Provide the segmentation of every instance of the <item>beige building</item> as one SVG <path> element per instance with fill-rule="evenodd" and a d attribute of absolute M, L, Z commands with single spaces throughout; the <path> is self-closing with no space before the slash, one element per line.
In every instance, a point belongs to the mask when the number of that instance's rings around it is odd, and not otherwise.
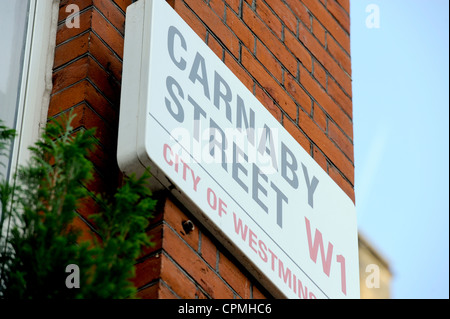
<path fill-rule="evenodd" d="M 387 299 L 391 297 L 390 288 L 392 273 L 389 264 L 386 260 L 368 241 L 363 235 L 359 234 L 359 256 L 360 278 L 361 299 Z"/>

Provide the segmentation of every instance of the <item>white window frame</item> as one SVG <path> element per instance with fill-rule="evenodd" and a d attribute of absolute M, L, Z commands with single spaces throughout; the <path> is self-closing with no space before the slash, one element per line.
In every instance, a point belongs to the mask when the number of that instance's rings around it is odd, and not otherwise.
<path fill-rule="evenodd" d="M 18 110 L 17 114 L 16 131 L 17 135 L 13 143 L 13 150 L 11 156 L 10 177 L 10 182 L 12 182 L 18 167 L 27 163 L 30 157 L 30 151 L 27 149 L 36 142 L 47 121 L 48 108 L 52 86 L 52 69 L 54 61 L 55 44 L 57 24 L 60 0 L 30 0 L 29 14 L 26 35 L 25 50 L 22 74 L 19 90 Z"/>

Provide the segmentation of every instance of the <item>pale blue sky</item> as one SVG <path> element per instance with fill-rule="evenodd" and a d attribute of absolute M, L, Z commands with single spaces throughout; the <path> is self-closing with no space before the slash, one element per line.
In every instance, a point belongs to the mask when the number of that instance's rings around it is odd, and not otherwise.
<path fill-rule="evenodd" d="M 390 263 L 393 273 L 392 298 L 449 298 L 449 30 L 449 0 L 351 0 L 351 46 L 353 89 L 356 199 L 359 229 Z M 380 15 L 380 28 L 368 28 L 365 21 L 371 12 L 367 13 L 365 8 L 370 4 L 378 5 Z"/>

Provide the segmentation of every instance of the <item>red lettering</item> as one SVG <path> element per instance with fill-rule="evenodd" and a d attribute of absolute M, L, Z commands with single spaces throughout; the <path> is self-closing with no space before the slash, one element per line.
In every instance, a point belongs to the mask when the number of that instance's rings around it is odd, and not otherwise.
<path fill-rule="evenodd" d="M 312 243 L 312 238 L 311 233 L 310 224 L 309 220 L 305 217 L 306 228 L 310 255 L 311 260 L 316 263 L 318 251 L 320 248 L 321 254 L 323 271 L 329 278 L 332 258 L 333 245 L 329 241 L 328 245 L 328 249 L 326 255 L 327 255 L 325 259 L 325 251 L 323 243 L 322 234 L 317 228 L 315 232 L 314 243 Z"/>
<path fill-rule="evenodd" d="M 178 174 L 179 166 L 180 161 L 183 165 L 183 175 L 182 175 L 185 182 L 187 179 L 187 170 L 191 171 L 192 178 L 193 182 L 193 187 L 194 191 L 197 191 L 197 187 L 200 180 L 200 176 L 195 176 L 194 170 L 187 164 L 176 154 L 174 154 L 172 150 L 168 144 L 164 144 L 163 149 L 163 155 L 164 159 L 169 166 L 173 166 L 176 173 L 177 172 Z"/>
<path fill-rule="evenodd" d="M 175 172 L 179 173 L 178 172 L 179 162 L 179 158 L 178 154 L 175 154 L 175 166 L 174 164 Z"/>
<path fill-rule="evenodd" d="M 259 248 L 259 252 L 258 253 L 261 259 L 265 262 L 268 260 L 266 250 L 267 252 L 267 248 L 265 244 L 262 240 L 259 240 L 258 243 Z"/>
<path fill-rule="evenodd" d="M 275 271 L 275 260 L 278 259 L 276 255 L 269 249 L 268 250 L 271 255 L 271 266 L 273 271 Z"/>
<path fill-rule="evenodd" d="M 169 158 L 167 156 L 167 151 L 170 151 L 170 154 L 173 155 L 172 151 L 169 145 L 167 144 L 165 144 L 163 148 L 163 155 L 165 160 L 168 164 L 168 165 L 172 166 L 173 165 L 173 161 Z"/>
<path fill-rule="evenodd" d="M 242 221 L 239 217 L 238 220 L 238 222 L 236 222 L 236 215 L 233 211 L 233 215 L 235 231 L 237 234 L 241 234 L 242 240 L 245 241 L 246 241 L 246 238 L 248 227 L 246 224 L 244 228 L 242 225 Z"/>
<path fill-rule="evenodd" d="M 227 214 L 227 213 L 224 208 L 224 207 L 227 208 L 227 206 L 220 197 L 219 200 L 219 215 L 221 218 L 222 214 L 223 213 Z"/>
<path fill-rule="evenodd" d="M 337 255 L 337 262 L 341 264 L 341 289 L 344 294 L 345 296 L 346 294 L 346 275 L 345 264 L 345 260 L 344 256 L 340 255 Z"/>
<path fill-rule="evenodd" d="M 298 280 L 298 297 L 301 299 L 308 299 L 308 289 L 306 285 L 305 286 L 303 290 L 303 284 L 299 278 Z M 311 293 L 310 294 L 311 296 Z"/>
<path fill-rule="evenodd" d="M 284 266 L 284 265 L 280 258 L 279 260 L 279 276 L 281 280 L 282 278 L 285 284 L 287 284 L 291 289 L 291 271 L 287 266 L 285 271 Z"/>
<path fill-rule="evenodd" d="M 251 249 L 255 251 L 256 254 L 257 252 L 257 251 L 255 247 L 252 245 L 257 243 L 255 239 L 257 239 L 257 237 L 255 233 L 250 229 L 249 234 L 249 245 Z"/>
<path fill-rule="evenodd" d="M 191 172 L 193 180 L 193 185 L 194 191 L 197 191 L 197 186 L 200 180 L 200 176 L 195 176 L 194 172 L 192 169 Z"/>
<path fill-rule="evenodd" d="M 210 188 L 208 188 L 207 193 L 207 199 L 208 203 L 213 210 L 216 210 L 217 206 L 217 199 L 216 195 L 212 189 Z M 212 202 L 211 203 L 211 199 L 212 197 Z M 211 195 L 212 193 L 212 196 Z"/>
<path fill-rule="evenodd" d="M 189 166 L 181 159 L 180 160 L 183 165 L 183 178 L 186 182 L 187 172 L 186 174 L 187 169 L 191 170 Z"/>

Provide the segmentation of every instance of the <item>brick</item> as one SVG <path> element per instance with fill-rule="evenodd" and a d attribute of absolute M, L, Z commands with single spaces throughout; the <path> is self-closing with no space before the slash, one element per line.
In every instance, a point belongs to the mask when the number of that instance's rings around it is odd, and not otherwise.
<path fill-rule="evenodd" d="M 161 273 L 160 277 L 167 285 L 177 295 L 183 299 L 194 299 L 199 296 L 199 292 L 194 282 L 187 277 L 181 270 L 178 266 L 173 263 L 165 254 L 161 254 Z"/>
<path fill-rule="evenodd" d="M 48 113 L 48 117 L 52 117 L 60 113 L 65 111 L 71 107 L 84 101 L 86 95 L 86 91 L 87 87 L 92 85 L 86 80 L 78 83 L 58 93 L 53 95 L 50 101 Z"/>
<path fill-rule="evenodd" d="M 308 9 L 304 6 L 305 5 L 297 0 L 285 0 L 286 3 L 296 16 L 309 28 L 311 27 L 310 16 Z M 271 0 L 274 1 L 278 1 L 276 0 Z"/>
<path fill-rule="evenodd" d="M 274 0 L 265 0 L 265 1 L 270 8 L 275 12 L 277 16 L 281 18 L 282 21 L 290 31 L 296 34 L 297 26 L 297 18 L 292 12 L 283 2 L 284 1 Z"/>
<path fill-rule="evenodd" d="M 325 46 L 326 38 L 325 40 L 326 35 L 326 31 L 325 30 L 318 20 L 315 18 L 313 18 L 312 21 L 312 28 L 314 36 L 318 39 L 322 46 Z"/>
<path fill-rule="evenodd" d="M 182 0 L 175 0 L 173 7 L 180 16 L 191 28 L 201 39 L 205 40 L 206 38 L 206 28 L 203 24 L 195 15 L 190 8 L 186 7 Z"/>
<path fill-rule="evenodd" d="M 83 80 L 68 88 L 63 90 L 52 96 L 49 107 L 48 116 L 52 117 L 80 103 L 88 103 L 92 108 L 96 112 L 108 123 L 113 126 L 117 125 L 118 117 L 118 113 L 106 99 L 92 85 L 89 81 Z"/>
<path fill-rule="evenodd" d="M 176 295 L 168 288 L 166 283 L 162 280 L 160 280 L 159 283 L 158 299 L 178 299 L 180 298 Z"/>
<path fill-rule="evenodd" d="M 282 24 L 278 17 L 277 17 L 263 1 L 259 0 L 257 0 L 256 3 L 256 12 L 263 22 L 267 25 L 269 29 L 273 31 L 276 36 L 280 39 L 282 38 Z"/>
<path fill-rule="evenodd" d="M 340 6 L 336 0 L 331 0 L 327 1 L 326 7 L 331 14 L 335 17 L 347 33 L 350 33 L 350 19 L 349 14 L 341 5 Z"/>
<path fill-rule="evenodd" d="M 137 292 L 137 298 L 144 299 L 178 299 L 178 297 L 171 292 L 167 287 L 162 280 L 158 280 L 157 282 L 152 285 L 141 290 Z"/>
<path fill-rule="evenodd" d="M 241 64 L 235 60 L 235 58 L 227 52 L 225 52 L 225 58 L 224 62 L 226 65 L 242 83 L 246 86 L 249 91 L 253 92 L 253 88 L 254 82 L 250 75 L 249 75 Z"/>
<path fill-rule="evenodd" d="M 233 298 L 233 293 L 221 279 L 194 251 L 183 243 L 170 229 L 165 227 L 164 232 L 163 248 L 177 263 L 183 270 L 190 274 L 191 277 L 213 298 L 222 298 L 229 299 Z"/>
<path fill-rule="evenodd" d="M 78 243 L 91 242 L 92 244 L 94 240 L 100 240 L 100 237 L 94 232 L 92 230 L 79 216 L 75 217 L 72 223 L 71 228 L 72 228 L 79 232 L 79 234 Z"/>
<path fill-rule="evenodd" d="M 338 169 L 344 174 L 352 184 L 354 180 L 354 168 L 353 164 L 349 159 L 344 156 L 342 152 L 326 135 L 312 120 L 306 113 L 300 110 L 299 113 L 298 125 L 302 130 L 309 138 Z"/>
<path fill-rule="evenodd" d="M 310 75 L 304 68 L 300 67 L 300 83 L 305 89 L 317 102 L 323 109 L 339 126 L 350 138 L 353 138 L 353 127 L 352 122 L 348 115 L 335 103 L 327 93 Z"/>
<path fill-rule="evenodd" d="M 164 219 L 179 235 L 193 250 L 198 250 L 199 242 L 199 234 L 198 225 L 195 225 L 194 222 L 196 221 L 189 218 L 169 199 L 167 199 L 164 206 Z M 188 233 L 186 233 L 183 227 L 183 223 L 189 221 L 189 219 L 194 225 L 194 229 Z"/>
<path fill-rule="evenodd" d="M 261 86 L 288 115 L 292 118 L 296 118 L 297 108 L 293 100 L 289 97 L 285 91 L 280 90 L 280 86 L 267 72 L 257 60 L 244 48 L 242 51 L 242 62 L 244 66 L 249 72 L 258 82 Z"/>
<path fill-rule="evenodd" d="M 53 79 L 52 95 L 67 87 L 74 84 L 79 81 L 87 77 L 91 58 L 86 57 L 73 62 L 67 66 L 63 69 L 53 73 Z"/>
<path fill-rule="evenodd" d="M 132 280 L 135 286 L 139 288 L 151 282 L 160 278 L 161 266 L 161 254 L 157 254 L 135 265 L 135 276 Z"/>
<path fill-rule="evenodd" d="M 222 21 L 224 21 L 225 9 L 225 5 L 224 0 L 210 0 L 209 3 L 210 6 L 217 15 Z"/>
<path fill-rule="evenodd" d="M 241 298 L 246 299 L 250 299 L 250 281 L 239 269 L 234 262 L 229 259 L 221 253 L 219 255 L 219 273 L 226 282 L 238 293 Z"/>
<path fill-rule="evenodd" d="M 111 49 L 122 59 L 123 55 L 123 35 L 118 30 L 114 28 L 112 24 L 101 15 L 98 10 L 92 7 L 92 8 L 80 14 L 80 28 L 68 28 L 64 23 L 58 26 L 56 38 L 56 46 L 71 38 L 90 30 L 94 30 Z"/>
<path fill-rule="evenodd" d="M 96 61 L 89 57 L 88 73 L 87 76 L 92 82 L 109 101 L 114 105 L 118 107 L 120 102 L 120 83 L 116 81 L 108 72 L 99 65 Z"/>
<path fill-rule="evenodd" d="M 124 35 L 125 27 L 125 16 L 115 4 L 110 0 L 93 0 L 94 5 L 102 14 L 108 21 L 110 23 L 119 31 L 122 36 Z"/>
<path fill-rule="evenodd" d="M 111 150 L 115 149 L 116 143 L 114 139 L 117 138 L 117 133 L 114 133 L 104 120 L 97 115 L 89 106 L 84 103 L 74 107 L 73 110 L 75 117 L 73 123 L 74 129 L 81 127 L 87 128 L 87 129 L 96 127 L 96 131 L 94 137 L 97 138 L 102 145 L 106 150 Z"/>
<path fill-rule="evenodd" d="M 219 39 L 223 42 L 226 47 L 235 57 L 239 57 L 239 42 L 237 38 L 231 31 L 210 8 L 203 1 L 193 0 L 185 0 L 186 4 L 196 13 L 203 22 L 215 35 Z"/>
<path fill-rule="evenodd" d="M 65 43 L 55 48 L 55 54 L 54 63 L 53 67 L 56 69 L 72 60 L 85 54 L 89 51 L 89 47 L 90 33 L 85 33 L 81 35 L 72 39 L 72 40 Z"/>
<path fill-rule="evenodd" d="M 104 18 L 97 10 L 93 10 L 92 15 L 92 29 L 121 59 L 123 59 L 123 55 L 124 41 L 123 37 L 118 30 L 113 27 L 111 23 Z"/>
<path fill-rule="evenodd" d="M 109 80 L 109 76 L 91 57 L 86 57 L 73 62 L 60 70 L 59 70 L 53 74 L 53 94 L 54 94 L 85 79 L 89 79 L 90 83 L 94 84 L 96 87 L 93 91 L 89 85 L 85 86 L 84 98 L 94 101 L 92 104 L 99 113 L 104 115 L 110 123 L 115 124 L 118 120 L 118 114 L 117 110 L 110 106 L 108 102 L 109 102 L 113 105 L 118 105 L 120 97 L 118 94 L 120 94 L 119 83 Z M 63 105 L 67 105 L 67 101 L 62 100 Z M 100 102 L 102 105 L 96 105 L 96 102 Z M 105 103 L 104 95 L 107 99 L 107 102 Z M 99 89 L 101 93 L 97 93 Z M 90 97 L 92 92 L 92 100 Z M 56 103 L 50 103 L 54 105 Z M 52 109 L 50 112 L 54 112 Z"/>
<path fill-rule="evenodd" d="M 212 267 L 210 268 L 216 269 L 217 255 L 217 248 L 216 246 L 206 234 L 202 233 L 201 236 L 201 257 Z"/>
<path fill-rule="evenodd" d="M 343 152 L 352 162 L 354 161 L 353 152 L 353 144 L 351 140 L 331 121 L 328 124 L 328 135 L 330 139 L 334 141 Z"/>
<path fill-rule="evenodd" d="M 90 46 L 90 52 L 103 67 L 110 74 L 119 82 L 121 81 L 122 77 L 122 60 L 108 47 L 99 39 L 97 35 L 91 33 Z"/>
<path fill-rule="evenodd" d="M 250 8 L 248 5 L 244 4 L 243 7 L 243 17 L 244 21 L 248 26 L 265 45 L 284 66 L 291 74 L 296 75 L 297 71 L 297 63 L 296 59 L 286 48 L 282 43 L 270 30 L 254 12 Z"/>
<path fill-rule="evenodd" d="M 316 124 L 321 128 L 323 132 L 327 132 L 327 117 L 325 113 L 322 109 L 318 104 L 314 102 L 313 113 L 313 119 Z"/>
<path fill-rule="evenodd" d="M 252 288 L 252 293 L 253 299 L 267 299 L 267 298 L 254 284 Z"/>
<path fill-rule="evenodd" d="M 94 9 L 92 8 L 83 12 L 79 15 L 80 23 L 80 28 L 67 28 L 65 23 L 58 25 L 57 29 L 56 40 L 56 46 L 71 38 L 83 33 L 91 28 L 91 23 L 92 13 Z"/>
<path fill-rule="evenodd" d="M 307 137 L 305 135 L 293 122 L 288 119 L 283 120 L 283 124 L 285 128 L 294 138 L 306 151 L 309 154 L 311 154 L 311 143 Z"/>
<path fill-rule="evenodd" d="M 312 60 L 311 55 L 304 45 L 300 43 L 300 42 L 296 37 L 294 34 L 287 30 L 285 32 L 285 38 L 284 42 L 289 49 L 297 58 L 304 67 L 310 72 L 312 71 Z M 296 76 L 297 76 L 297 72 L 296 74 L 292 74 Z"/>
<path fill-rule="evenodd" d="M 250 51 L 254 52 L 255 42 L 255 38 L 253 34 L 247 26 L 238 17 L 233 11 L 227 8 L 226 19 L 227 24 L 240 40 Z"/>
<path fill-rule="evenodd" d="M 288 93 L 293 97 L 297 104 L 303 108 L 307 113 L 311 113 L 311 99 L 307 93 L 305 91 L 298 83 L 290 74 L 287 74 L 285 80 L 285 87 Z"/>
<path fill-rule="evenodd" d="M 71 39 L 56 47 L 55 51 L 54 70 L 69 62 L 88 53 L 95 57 L 102 67 L 105 68 L 107 73 L 112 75 L 117 81 L 121 81 L 122 71 L 122 62 L 119 57 L 115 54 L 92 32 L 87 32 Z"/>
<path fill-rule="evenodd" d="M 94 214 L 97 214 L 101 212 L 101 209 L 97 202 L 94 200 L 92 196 L 86 196 L 86 197 L 79 201 L 78 204 L 77 209 L 77 213 L 92 226 L 95 227 L 95 223 L 89 218 Z"/>
<path fill-rule="evenodd" d="M 260 85 L 256 85 L 255 88 L 255 95 L 256 97 L 263 105 L 275 118 L 278 122 L 280 122 L 282 113 L 279 107 L 274 101 Z"/>
<path fill-rule="evenodd" d="M 350 14 L 350 0 L 337 0 L 337 3 L 348 13 L 346 14 Z"/>
<path fill-rule="evenodd" d="M 226 4 L 237 14 L 239 14 L 240 2 L 240 0 L 225 0 Z"/>
<path fill-rule="evenodd" d="M 350 39 L 349 34 L 345 30 L 328 11 L 321 3 L 315 0 L 303 0 L 304 4 L 321 23 L 328 31 L 341 45 L 348 54 L 350 51 Z"/>
<path fill-rule="evenodd" d="M 146 233 L 150 238 L 151 243 L 153 244 L 146 247 L 143 247 L 138 258 L 137 259 L 139 260 L 162 249 L 162 245 L 163 225 L 157 225 L 146 232 Z"/>
<path fill-rule="evenodd" d="M 317 63 L 317 61 L 313 61 L 313 75 L 315 79 L 319 82 L 324 89 L 328 88 L 327 87 L 327 75 L 325 70 L 320 63 Z"/>
<path fill-rule="evenodd" d="M 84 10 L 88 7 L 93 5 L 93 0 L 62 0 L 60 3 L 59 13 L 58 18 L 58 22 L 61 22 L 66 19 L 69 15 L 73 13 L 73 10 L 67 10 L 67 6 L 75 3 L 78 7 L 80 11 Z"/>
<path fill-rule="evenodd" d="M 351 118 L 353 114 L 352 101 L 343 91 L 333 79 L 330 79 L 329 83 L 328 84 L 328 93 L 344 111 L 347 115 Z"/>
<path fill-rule="evenodd" d="M 351 67 L 349 49 L 349 0 L 343 0 L 244 0 L 171 0 L 167 1 L 255 96 L 347 194 L 354 201 L 354 184 Z M 77 4 L 86 11 L 80 15 L 80 29 L 68 29 L 63 22 L 66 16 L 65 7 L 74 1 L 61 0 L 54 68 L 54 84 L 49 109 L 49 117 L 55 117 L 72 108 L 77 114 L 74 124 L 78 128 L 98 127 L 96 136 L 100 145 L 89 157 L 95 165 L 94 180 L 86 186 L 91 190 L 110 192 L 116 188 L 122 176 L 115 161 L 123 47 L 124 13 L 133 0 L 77 0 Z M 141 288 L 137 296 L 143 298 L 264 298 L 270 296 L 258 283 L 254 283 L 242 266 L 216 246 L 215 240 L 198 224 L 191 233 L 185 233 L 182 224 L 190 215 L 171 200 L 162 200 L 147 233 L 154 236 L 155 246 L 142 249 L 136 281 Z M 94 199 L 90 197 L 80 203 L 78 211 L 80 217 L 75 223 L 88 235 L 94 234 L 88 224 L 90 214 L 98 212 L 99 208 Z"/>
<path fill-rule="evenodd" d="M 327 48 L 328 52 L 332 55 L 337 62 L 337 63 L 348 75 L 352 74 L 350 57 L 334 39 L 334 38 L 330 36 L 328 37 L 327 38 Z"/>
<path fill-rule="evenodd" d="M 313 145 L 313 157 L 316 162 L 320 165 L 325 172 L 328 172 L 328 163 L 326 157 L 317 147 Z"/>
<path fill-rule="evenodd" d="M 158 299 L 159 293 L 159 282 L 158 282 L 151 286 L 150 286 L 138 291 L 136 295 L 137 298 L 142 299 Z"/>
<path fill-rule="evenodd" d="M 113 0 L 123 11 L 124 12 L 125 12 L 127 7 L 132 4 L 133 1 L 131 0 Z"/>
<path fill-rule="evenodd" d="M 334 59 L 330 58 L 329 54 L 312 34 L 301 24 L 299 24 L 299 40 L 313 55 L 325 68 L 329 73 L 344 89 L 351 97 L 351 79 L 349 75 L 338 65 Z"/>
<path fill-rule="evenodd" d="M 220 43 L 215 39 L 213 35 L 209 34 L 208 35 L 207 40 L 207 44 L 209 48 L 213 51 L 220 60 L 223 60 L 224 52 L 224 50 Z"/>
<path fill-rule="evenodd" d="M 256 58 L 260 61 L 263 66 L 265 66 L 269 73 L 273 75 L 279 83 L 282 83 L 283 79 L 283 74 L 282 68 L 280 64 L 267 48 L 258 40 L 256 42 Z"/>

